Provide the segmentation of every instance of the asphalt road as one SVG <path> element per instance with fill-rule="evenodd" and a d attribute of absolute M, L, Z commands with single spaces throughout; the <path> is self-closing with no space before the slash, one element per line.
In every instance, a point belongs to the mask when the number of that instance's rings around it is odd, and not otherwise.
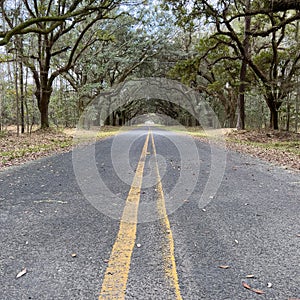
<path fill-rule="evenodd" d="M 300 298 L 300 174 L 273 166 L 263 161 L 233 152 L 217 150 L 208 144 L 193 140 L 189 137 L 153 128 L 141 128 L 98 142 L 93 146 L 78 147 L 76 151 L 57 155 L 0 172 L 0 223 L 1 227 L 0 276 L 0 300 L 33 299 L 165 299 L 242 299 L 277 299 L 284 300 Z M 27 273 L 17 279 L 16 275 L 25 268 Z"/>

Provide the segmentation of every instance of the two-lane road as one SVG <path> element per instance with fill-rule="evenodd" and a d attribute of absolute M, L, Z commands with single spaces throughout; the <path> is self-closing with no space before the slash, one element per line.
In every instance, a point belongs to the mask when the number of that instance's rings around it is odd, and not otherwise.
<path fill-rule="evenodd" d="M 209 144 L 194 141 L 189 137 L 152 127 L 129 131 L 99 142 L 94 146 L 82 146 L 73 152 L 58 155 L 0 172 L 0 218 L 1 230 L 0 275 L 1 299 L 7 300 L 24 299 L 232 299 L 300 299 L 300 175 L 234 152 L 214 151 Z M 200 200 L 209 182 L 214 184 L 216 193 L 207 198 L 205 207 Z M 27 272 L 23 277 L 16 278 L 17 273 L 26 268 Z M 245 289 L 243 282 L 248 284 L 253 290 Z M 257 294 L 254 289 L 261 290 L 264 294 Z M 219 158 L 219 165 L 213 165 Z"/>

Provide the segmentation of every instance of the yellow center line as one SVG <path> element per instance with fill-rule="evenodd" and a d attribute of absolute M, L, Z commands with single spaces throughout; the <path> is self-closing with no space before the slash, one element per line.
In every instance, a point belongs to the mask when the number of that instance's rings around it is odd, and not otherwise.
<path fill-rule="evenodd" d="M 149 140 L 150 131 L 149 131 L 145 142 L 131 187 L 125 204 L 118 234 L 112 250 L 111 254 L 103 281 L 101 290 L 98 300 L 106 299 L 125 299 L 126 286 L 130 267 L 131 257 L 135 243 L 137 226 L 138 208 L 142 183 L 143 173 Z"/>
<path fill-rule="evenodd" d="M 157 195 L 158 193 L 157 205 L 158 213 L 160 218 L 165 240 L 163 252 L 164 268 L 165 274 L 171 287 L 174 289 L 175 297 L 174 299 L 178 300 L 182 299 L 179 285 L 178 276 L 176 268 L 175 256 L 174 251 L 174 242 L 169 220 L 166 211 L 164 194 L 160 175 L 159 170 L 157 159 L 155 159 L 155 163 L 156 175 L 158 180 L 157 187 Z M 154 139 L 153 133 L 151 131 L 151 138 L 153 151 L 155 158 L 157 154 Z"/>

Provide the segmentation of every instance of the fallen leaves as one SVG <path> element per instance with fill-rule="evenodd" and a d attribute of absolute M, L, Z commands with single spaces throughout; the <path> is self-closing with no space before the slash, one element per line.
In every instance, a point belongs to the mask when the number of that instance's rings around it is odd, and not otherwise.
<path fill-rule="evenodd" d="M 16 276 L 16 278 L 19 278 L 23 276 L 27 273 L 27 269 L 25 267 L 23 270 L 19 272 Z"/>
<path fill-rule="evenodd" d="M 27 134 L 23 134 L 18 136 L 14 133 L 10 133 L 6 136 L 0 138 L 0 169 L 7 167 L 24 163 L 24 162 L 33 160 L 50 155 L 51 154 L 61 152 L 65 152 L 71 149 L 73 144 L 72 136 L 68 136 L 62 133 L 56 132 L 53 130 L 43 132 L 41 131 L 33 132 L 31 135 Z"/>
<path fill-rule="evenodd" d="M 227 265 L 220 265 L 219 268 L 224 269 L 228 269 L 231 267 Z"/>
<path fill-rule="evenodd" d="M 252 130 L 254 131 L 248 131 L 242 134 L 238 130 L 227 134 L 227 139 L 226 144 L 227 148 L 243 153 L 247 153 L 256 157 L 261 158 L 276 164 L 289 168 L 300 170 L 299 149 L 299 133 L 281 132 L 273 131 L 269 133 L 263 130 L 258 131 Z"/>
<path fill-rule="evenodd" d="M 265 294 L 265 292 L 261 290 L 253 288 L 248 284 L 247 283 L 243 281 L 242 283 L 243 287 L 257 294 Z"/>
<path fill-rule="evenodd" d="M 253 289 L 251 290 L 257 294 L 265 294 L 265 292 L 261 290 L 257 289 Z"/>
<path fill-rule="evenodd" d="M 246 282 L 242 282 L 242 284 L 244 287 L 245 288 L 251 290 L 251 288 Z"/>

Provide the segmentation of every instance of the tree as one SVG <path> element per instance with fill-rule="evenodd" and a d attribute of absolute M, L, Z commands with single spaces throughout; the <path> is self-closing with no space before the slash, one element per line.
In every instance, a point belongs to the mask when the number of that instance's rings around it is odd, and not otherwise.
<path fill-rule="evenodd" d="M 201 19 L 203 23 L 213 25 L 215 32 L 211 35 L 211 39 L 215 40 L 215 44 L 212 49 L 222 44 L 222 37 L 227 37 L 226 43 L 235 53 L 239 60 L 244 62 L 244 66 L 248 65 L 255 77 L 263 87 L 264 97 L 271 113 L 270 124 L 273 129 L 278 129 L 278 111 L 289 91 L 293 79 L 299 68 L 300 51 L 294 52 L 288 33 L 293 30 L 294 22 L 300 18 L 300 13 L 296 11 L 274 13 L 269 9 L 267 9 L 261 6 L 267 3 L 255 0 L 251 1 L 251 10 L 244 10 L 247 6 L 245 1 L 218 1 L 212 2 L 204 0 L 194 3 L 187 1 L 176 2 L 171 0 L 166 2 L 171 3 L 177 16 L 178 22 L 180 24 L 188 22 L 195 18 Z M 263 66 L 255 58 L 256 56 L 268 52 L 268 63 Z M 248 16 L 252 16 L 250 24 L 246 25 L 251 28 L 248 32 L 241 24 L 239 20 L 243 19 L 247 20 Z M 248 47 L 249 41 L 257 45 L 256 50 L 248 51 Z M 284 57 L 283 53 L 288 45 L 292 56 Z M 243 38 L 244 36 L 243 31 L 247 35 L 247 41 Z M 240 81 L 241 87 L 245 83 Z M 281 47 L 284 42 L 285 47 Z M 244 74 L 246 70 L 242 70 Z"/>
<path fill-rule="evenodd" d="M 18 51 L 24 64 L 31 70 L 36 87 L 35 95 L 37 99 L 39 109 L 41 116 L 41 127 L 45 128 L 49 127 L 49 120 L 48 111 L 53 82 L 57 77 L 73 68 L 84 52 L 100 38 L 94 25 L 101 21 L 111 19 L 115 19 L 123 13 L 118 9 L 121 4 L 127 4 L 123 1 L 92 0 L 87 2 L 79 1 L 72 1 L 68 2 L 64 1 L 57 3 L 51 0 L 39 2 L 35 1 L 31 2 L 29 1 L 17 2 L 13 7 L 9 1 L 1 1 L 0 13 L 10 29 L 0 34 L 3 39 L 1 43 L 6 44 L 15 36 L 27 34 L 28 39 L 24 42 L 24 50 L 19 44 Z M 54 65 L 55 60 L 58 64 Z"/>
<path fill-rule="evenodd" d="M 201 37 L 197 43 L 195 43 L 194 48 L 191 52 L 190 58 L 186 58 L 179 60 L 174 68 L 169 73 L 171 78 L 180 80 L 185 84 L 191 87 L 201 93 L 207 94 L 211 105 L 217 111 L 222 111 L 218 115 L 224 126 L 234 127 L 236 119 L 236 112 L 238 89 L 235 82 L 238 75 L 238 70 L 240 66 L 239 62 L 232 52 L 230 48 L 223 43 L 220 47 L 213 49 L 214 41 L 207 37 Z M 223 111 L 225 111 L 225 116 L 223 117 Z"/>
<path fill-rule="evenodd" d="M 239 80 L 240 80 L 239 88 L 238 111 L 237 129 L 242 130 L 246 129 L 245 128 L 245 95 L 246 89 L 247 67 L 247 57 L 249 57 L 250 51 L 250 41 L 248 33 L 251 27 L 251 17 L 250 15 L 246 15 L 244 19 L 244 35 L 243 46 L 245 53 L 244 52 L 244 57 L 242 59 L 242 65 L 241 67 Z M 250 0 L 246 0 L 245 5 L 245 10 L 246 12 L 250 11 L 251 6 L 251 2 Z"/>

